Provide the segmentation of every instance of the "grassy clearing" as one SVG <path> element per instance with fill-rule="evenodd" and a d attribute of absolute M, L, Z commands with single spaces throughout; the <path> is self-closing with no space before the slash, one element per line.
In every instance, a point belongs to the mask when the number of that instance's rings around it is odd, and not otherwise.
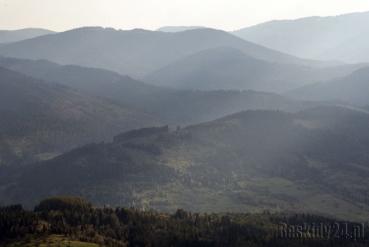
<path fill-rule="evenodd" d="M 34 239 L 30 239 L 24 240 L 6 245 L 6 247 L 99 247 L 99 245 L 93 243 L 89 243 L 77 241 L 73 241 L 61 235 L 52 235 L 42 238 Z"/>

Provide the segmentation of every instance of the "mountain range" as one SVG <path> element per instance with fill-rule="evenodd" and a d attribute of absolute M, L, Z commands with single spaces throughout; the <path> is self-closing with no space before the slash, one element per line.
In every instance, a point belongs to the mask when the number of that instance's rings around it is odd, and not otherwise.
<path fill-rule="evenodd" d="M 198 29 L 175 33 L 156 32 L 136 29 L 137 30 L 125 31 L 95 27 L 88 27 L 39 37 L 29 40 L 14 43 L 0 47 L 0 54 L 4 56 L 32 59 L 44 59 L 63 64 L 70 64 L 107 69 L 139 78 L 149 73 L 159 69 L 177 60 L 200 51 L 223 46 L 236 48 L 250 56 L 270 62 L 276 62 L 284 64 L 316 65 L 321 63 L 316 61 L 304 60 L 272 50 L 244 40 L 223 31 L 210 29 Z"/>
<path fill-rule="evenodd" d="M 209 121 L 238 111 L 250 109 L 278 109 L 288 111 L 296 111 L 311 106 L 311 103 L 292 100 L 276 94 L 251 91 L 229 90 L 202 91 L 194 90 L 177 90 L 155 86 L 123 76 L 111 71 L 70 65 L 65 66 L 43 60 L 38 61 L 0 57 L 0 66 L 32 77 L 40 79 L 52 84 L 59 84 L 80 91 L 81 93 L 106 99 L 122 105 L 155 116 L 159 119 L 168 124 L 177 124 L 182 125 L 192 123 L 199 123 L 203 121 Z"/>
<path fill-rule="evenodd" d="M 201 213 L 242 212 L 281 212 L 314 214 L 346 220 L 365 221 L 369 216 L 368 182 L 369 142 L 369 68 L 367 56 L 367 33 L 365 25 L 369 20 L 368 12 L 331 17 L 312 17 L 295 20 L 268 22 L 231 33 L 219 30 L 197 27 L 165 27 L 155 31 L 136 29 L 128 31 L 97 27 L 84 27 L 57 33 L 45 30 L 30 29 L 0 34 L 0 204 L 22 204 L 31 208 L 40 200 L 51 196 L 68 195 L 84 197 L 96 205 L 108 209 L 112 206 L 159 210 L 161 212 L 172 212 L 179 208 Z"/>
<path fill-rule="evenodd" d="M 1 117 L 1 142 L 0 165 L 27 164 L 36 160 L 48 158 L 78 146 L 90 143 L 109 140 L 115 135 L 126 130 L 159 124 L 184 125 L 213 120 L 220 117 L 240 111 L 250 109 L 276 109 L 294 112 L 311 106 L 317 103 L 294 100 L 274 94 L 250 91 L 210 91 L 206 92 L 186 90 L 175 90 L 152 86 L 125 76 L 110 71 L 69 65 L 64 66 L 46 61 L 34 61 L 0 57 L 0 72 Z"/>
<path fill-rule="evenodd" d="M 295 89 L 304 85 L 333 79 L 347 75 L 365 64 L 343 65 L 337 65 L 310 60 L 304 60 L 268 49 L 243 40 L 225 32 L 211 29 L 197 29 L 174 33 L 157 32 L 141 30 L 123 31 L 96 27 L 94 28 L 82 28 L 60 33 L 51 34 L 23 41 L 13 43 L 0 47 L 0 54 L 6 56 L 40 60 L 45 59 L 62 64 L 70 64 L 93 67 L 108 70 L 112 70 L 120 74 L 132 76 L 151 84 L 170 87 L 176 89 L 207 90 L 252 90 L 279 93 Z"/>

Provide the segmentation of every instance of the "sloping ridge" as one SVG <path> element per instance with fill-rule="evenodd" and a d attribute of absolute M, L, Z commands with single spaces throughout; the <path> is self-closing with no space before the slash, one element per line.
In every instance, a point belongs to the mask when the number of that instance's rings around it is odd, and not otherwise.
<path fill-rule="evenodd" d="M 336 101 L 354 104 L 361 106 L 369 105 L 369 100 L 367 92 L 369 92 L 369 68 L 367 67 L 358 70 L 347 76 L 337 79 L 329 81 L 306 86 L 290 92 L 287 95 L 306 100 Z"/>
<path fill-rule="evenodd" d="M 140 30 L 124 31 L 94 27 L 92 28 L 82 28 L 60 33 L 49 35 L 15 43 L 0 47 L 0 54 L 11 57 L 35 59 L 45 59 L 63 64 L 72 64 L 109 69 L 124 74 L 136 76 L 142 76 L 171 63 L 179 59 L 205 49 L 209 49 L 221 46 L 228 46 L 239 49 L 251 56 L 268 61 L 282 63 L 308 64 L 312 66 L 315 62 L 301 59 L 272 50 L 243 40 L 226 32 L 212 29 L 202 29 L 192 30 L 176 33 L 169 33 Z"/>

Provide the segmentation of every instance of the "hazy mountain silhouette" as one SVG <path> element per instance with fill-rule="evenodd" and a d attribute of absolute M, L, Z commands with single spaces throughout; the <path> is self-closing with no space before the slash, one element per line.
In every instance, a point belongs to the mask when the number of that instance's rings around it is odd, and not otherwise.
<path fill-rule="evenodd" d="M 207 27 L 199 26 L 165 26 L 158 29 L 157 30 L 157 31 L 166 32 L 174 33 L 179 32 L 187 31 L 197 29 L 204 29 Z"/>
<path fill-rule="evenodd" d="M 299 65 L 274 63 L 252 57 L 235 48 L 225 47 L 220 47 L 199 52 L 184 58 L 152 73 L 147 75 L 143 80 L 162 86 L 168 86 L 174 88 L 189 89 L 212 90 L 226 89 L 239 90 L 252 90 L 272 92 L 282 92 L 308 84 L 331 79 L 346 75 L 357 69 L 361 65 L 354 65 L 325 68 L 313 68 Z"/>
<path fill-rule="evenodd" d="M 367 41 L 368 33 L 367 25 L 364 23 L 369 23 L 369 12 L 363 12 L 337 16 L 327 17 L 311 17 L 294 20 L 285 20 L 268 22 L 236 31 L 233 34 L 255 43 L 296 56 L 313 59 L 336 60 L 340 60 L 350 62 L 369 62 L 369 57 L 367 52 L 369 46 Z"/>
<path fill-rule="evenodd" d="M 153 86 L 133 79 L 127 76 L 123 76 L 117 73 L 109 70 L 90 68 L 72 65 L 62 65 L 45 60 L 32 60 L 0 57 L 0 66 L 37 78 L 53 83 L 57 83 L 63 85 L 97 96 L 112 99 L 112 100 L 127 103 L 132 103 L 139 102 L 149 95 L 154 93 L 165 92 L 170 90 Z"/>
<path fill-rule="evenodd" d="M 363 219 L 368 216 L 369 206 L 364 196 L 368 187 L 368 164 L 369 136 L 367 130 L 369 122 L 369 114 L 342 108 L 321 107 L 294 114 L 268 111 L 251 111 L 235 114 L 215 121 L 189 127 L 172 132 L 166 127 L 136 130 L 117 136 L 112 143 L 88 145 L 48 161 L 33 165 L 23 171 L 13 187 L 6 189 L 6 199 L 28 203 L 35 202 L 41 197 L 59 194 L 82 195 L 99 204 L 144 206 L 164 210 L 171 210 L 178 207 L 199 211 L 250 211 L 264 209 L 301 211 L 332 215 L 340 218 Z"/>
<path fill-rule="evenodd" d="M 315 61 L 304 60 L 272 50 L 263 47 L 243 40 L 226 32 L 212 29 L 199 29 L 175 33 L 156 32 L 143 30 L 121 31 L 96 27 L 90 27 L 88 28 L 82 28 L 60 33 L 45 36 L 0 47 L 0 54 L 12 57 L 36 59 L 45 59 L 63 64 L 72 64 L 109 69 L 124 74 L 136 76 L 142 76 L 161 68 L 179 59 L 205 49 L 215 48 L 221 46 L 235 47 L 248 55 L 271 62 L 305 64 L 317 64 Z"/>
<path fill-rule="evenodd" d="M 149 115 L 121 105 L 117 105 L 109 101 L 88 96 L 58 84 L 53 84 L 38 80 L 4 68 L 0 68 L 0 144 L 0 166 L 5 165 L 20 164 L 36 159 L 48 157 L 90 142 L 108 140 L 120 131 L 154 124 L 158 122 L 155 118 Z"/>
<path fill-rule="evenodd" d="M 368 95 L 369 89 L 369 67 L 358 70 L 349 75 L 342 78 L 326 82 L 319 83 L 303 87 L 292 91 L 287 94 L 293 96 L 300 99 L 310 100 L 329 101 L 337 101 L 347 103 L 355 104 L 360 106 L 364 106 L 369 104 L 369 99 Z"/>
<path fill-rule="evenodd" d="M 48 30 L 44 29 L 32 28 L 26 28 L 28 29 L 12 30 L 0 30 L 0 44 L 15 42 L 33 38 L 53 33 L 53 31 Z"/>

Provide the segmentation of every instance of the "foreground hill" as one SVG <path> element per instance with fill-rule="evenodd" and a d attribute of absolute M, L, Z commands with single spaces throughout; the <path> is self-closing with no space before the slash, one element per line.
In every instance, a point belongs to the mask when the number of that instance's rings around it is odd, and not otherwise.
<path fill-rule="evenodd" d="M 31 28 L 26 28 L 28 29 L 14 30 L 0 30 L 0 44 L 2 44 L 16 42 L 41 36 L 54 33 L 53 32 L 53 31 L 43 29 Z"/>
<path fill-rule="evenodd" d="M 213 120 L 220 117 L 243 110 L 252 109 L 278 109 L 288 111 L 296 111 L 309 107 L 312 103 L 300 102 L 283 97 L 278 95 L 251 91 L 218 91 L 206 92 L 186 90 L 176 90 L 153 86 L 110 71 L 69 65 L 64 66 L 43 60 L 35 61 L 0 57 L 0 66 L 52 83 L 56 83 L 79 90 L 80 92 L 103 98 L 108 99 L 127 107 L 145 112 L 155 116 L 168 124 L 174 124 L 181 125 Z"/>
<path fill-rule="evenodd" d="M 109 69 L 124 74 L 135 76 L 141 76 L 154 71 L 179 59 L 205 49 L 215 48 L 221 46 L 229 46 L 240 50 L 251 56 L 271 62 L 305 64 L 315 64 L 315 62 L 299 59 L 295 57 L 271 50 L 255 44 L 245 41 L 226 32 L 212 29 L 199 29 L 176 33 L 157 32 L 141 30 L 123 31 L 111 29 L 105 29 L 97 27 L 91 27 L 87 28 L 82 28 L 60 33 L 45 36 L 0 47 L 0 54 L 12 57 L 35 59 L 45 59 L 63 64 L 72 64 Z"/>
<path fill-rule="evenodd" d="M 360 67 L 360 65 L 341 66 L 328 68 L 314 68 L 290 64 L 280 64 L 254 58 L 244 53 L 240 50 L 228 47 L 220 47 L 203 51 L 189 56 L 147 75 L 144 80 L 161 86 L 167 86 L 175 88 L 209 90 L 229 89 L 236 90 L 253 90 L 271 92 L 282 92 L 296 88 L 308 84 L 331 79 L 349 74 L 354 70 Z"/>
<path fill-rule="evenodd" d="M 294 20 L 271 21 L 236 31 L 234 34 L 247 40 L 273 49 L 300 57 L 323 60 L 339 60 L 349 62 L 369 62 L 368 49 L 368 30 L 366 24 L 369 20 L 369 12 L 363 12 L 337 16 L 327 17 L 311 17 Z"/>
<path fill-rule="evenodd" d="M 172 132 L 166 127 L 136 130 L 117 136 L 112 143 L 90 145 L 77 149 L 51 160 L 36 164 L 22 171 L 19 176 L 7 185 L 3 183 L 1 197 L 3 202 L 22 202 L 29 205 L 46 196 L 64 194 L 83 195 L 99 205 L 106 204 L 156 208 L 162 210 L 172 210 L 177 207 L 204 212 L 223 212 L 258 211 L 266 209 L 274 211 L 287 210 L 298 212 L 313 212 L 341 218 L 363 220 L 369 216 L 369 206 L 366 192 L 369 186 L 366 178 L 369 174 L 368 163 L 369 137 L 366 133 L 369 122 L 369 114 L 346 109 L 331 107 L 322 107 L 294 114 L 269 111 L 251 111 L 235 114 L 215 121 L 189 127 Z"/>
<path fill-rule="evenodd" d="M 288 95 L 301 99 L 308 100 L 331 101 L 337 101 L 354 104 L 360 106 L 365 106 L 369 104 L 369 99 L 368 95 L 369 89 L 369 68 L 367 67 L 358 70 L 349 75 L 339 79 L 333 80 L 327 82 L 310 85 L 294 90 L 288 93 Z"/>
<path fill-rule="evenodd" d="M 0 67 L 0 165 L 20 164 L 24 161 L 46 158 L 89 142 L 107 140 L 119 132 L 139 126 L 151 125 L 156 123 L 155 118 L 147 114 L 114 104 L 109 101 L 88 96 L 58 84 L 52 84 Z"/>
<path fill-rule="evenodd" d="M 114 208 L 107 207 L 101 208 L 94 207 L 88 202 L 80 198 L 66 197 L 57 197 L 44 200 L 32 211 L 26 211 L 19 204 L 0 208 L 0 245 L 7 247 L 22 247 L 45 246 L 55 247 L 140 246 L 158 246 L 162 247 L 185 246 L 207 246 L 211 247 L 222 246 L 262 246 L 266 247 L 341 246 L 358 247 L 367 246 L 369 232 L 367 226 L 357 223 L 337 221 L 333 219 L 312 215 L 294 214 L 272 214 L 268 212 L 261 214 L 236 214 L 232 213 L 214 214 L 203 214 L 187 212 L 180 209 L 170 214 L 152 211 L 141 211 L 136 209 Z"/>

